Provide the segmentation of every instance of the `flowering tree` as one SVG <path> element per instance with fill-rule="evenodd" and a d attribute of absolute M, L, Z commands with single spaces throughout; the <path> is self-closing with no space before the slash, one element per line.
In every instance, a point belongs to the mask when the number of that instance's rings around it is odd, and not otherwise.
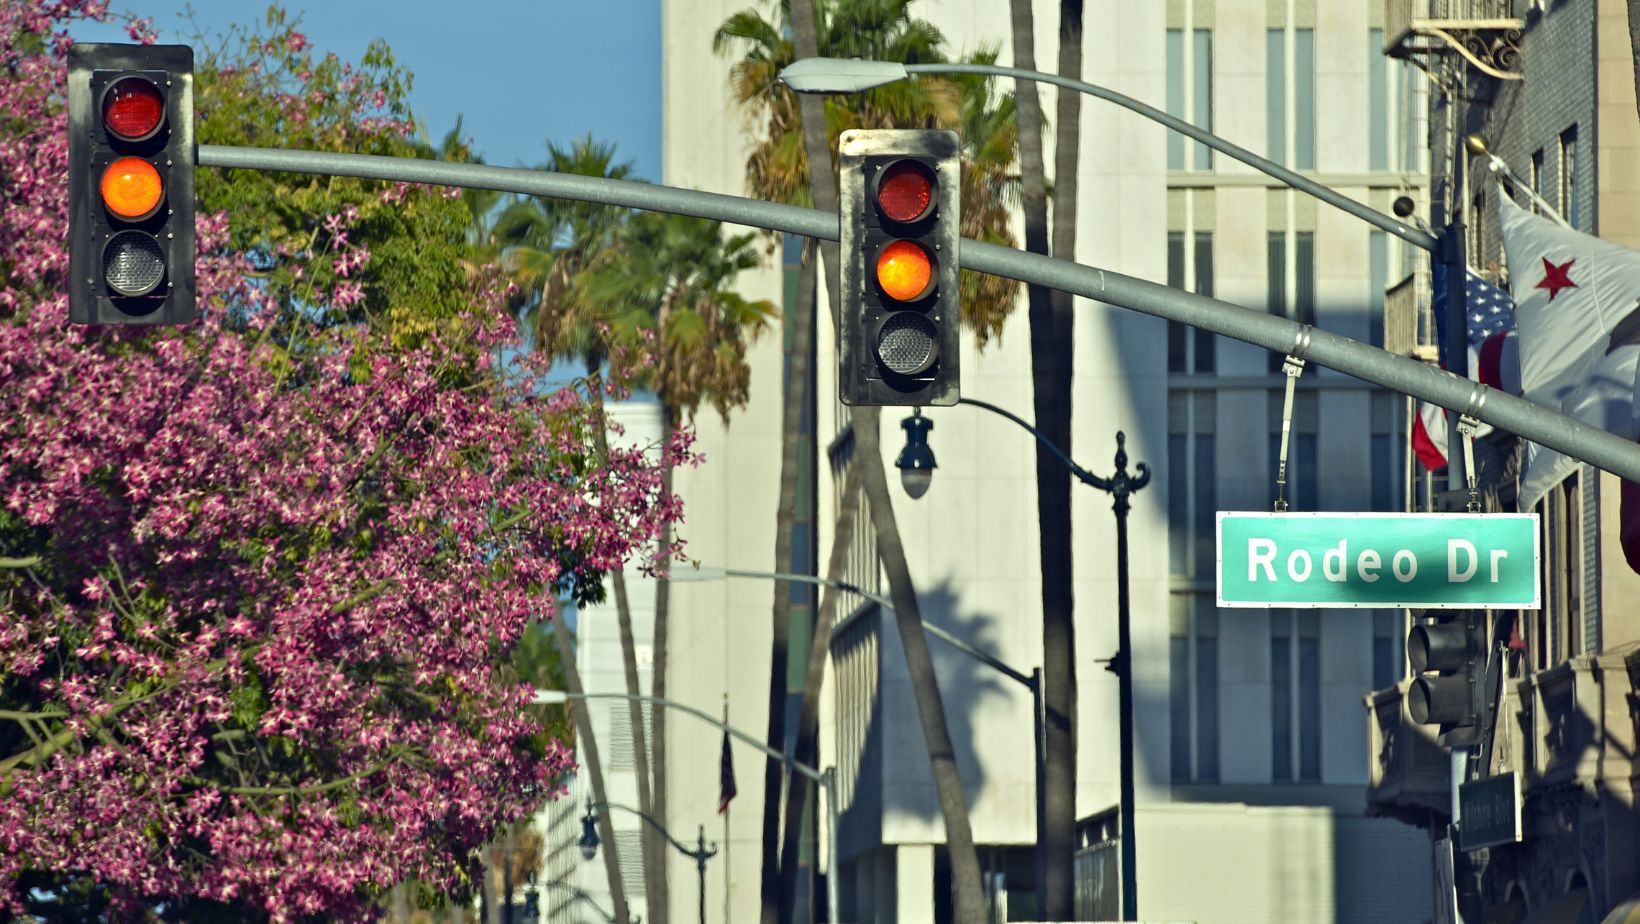
<path fill-rule="evenodd" d="M 198 226 L 201 321 L 186 329 L 72 327 L 66 323 L 66 128 L 61 107 L 66 39 L 52 32 L 66 16 L 107 14 L 95 1 L 35 0 L 0 4 L 0 58 L 14 76 L 0 87 L 0 438 L 0 915 L 298 919 L 367 916 L 383 889 L 411 877 L 447 892 L 471 887 L 476 846 L 549 796 L 571 758 L 526 709 L 530 691 L 504 668 L 509 650 L 563 593 L 581 593 L 678 519 L 678 505 L 660 491 L 659 467 L 686 458 L 686 435 L 654 459 L 616 449 L 593 458 L 579 395 L 541 390 L 527 360 L 503 377 L 489 363 L 517 343 L 497 286 L 480 278 L 466 286 L 463 307 L 417 329 L 313 312 L 301 351 L 280 347 L 299 326 L 286 292 L 266 285 L 225 212 L 202 216 Z M 302 305 L 347 308 L 375 297 L 356 272 L 373 259 L 347 238 L 362 216 L 346 207 L 316 221 L 329 246 L 278 253 L 288 278 L 316 280 L 300 293 Z M 393 190 L 393 195 L 442 199 L 436 190 Z M 386 308 L 407 319 L 415 306 L 394 300 Z"/>

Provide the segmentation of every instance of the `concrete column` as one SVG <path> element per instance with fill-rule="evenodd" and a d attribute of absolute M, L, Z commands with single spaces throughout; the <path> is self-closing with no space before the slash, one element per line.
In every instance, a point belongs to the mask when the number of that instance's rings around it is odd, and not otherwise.
<path fill-rule="evenodd" d="M 900 924 L 933 921 L 935 916 L 933 886 L 935 875 L 933 845 L 900 845 L 895 851 L 895 923 Z"/>

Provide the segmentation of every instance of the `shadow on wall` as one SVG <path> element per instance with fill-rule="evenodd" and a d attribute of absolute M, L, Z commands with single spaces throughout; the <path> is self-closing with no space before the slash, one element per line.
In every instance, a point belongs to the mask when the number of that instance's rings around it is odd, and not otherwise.
<path fill-rule="evenodd" d="M 837 675 L 838 760 L 842 808 L 840 852 L 846 858 L 882 844 L 885 818 L 901 830 L 924 828 L 940 841 L 942 825 L 927 747 L 893 614 L 873 607 L 842 630 L 832 643 Z M 1023 729 L 1019 759 L 1031 767 L 1030 701 L 1025 689 L 995 670 L 926 633 L 946 720 L 968 803 L 986 782 L 976 747 L 977 721 L 986 702 L 1018 688 L 1019 716 L 1009 727 Z M 949 580 L 918 592 L 924 619 L 982 651 L 993 654 L 1000 649 L 995 616 L 963 610 Z M 1011 665 L 1027 673 L 1032 665 Z"/>

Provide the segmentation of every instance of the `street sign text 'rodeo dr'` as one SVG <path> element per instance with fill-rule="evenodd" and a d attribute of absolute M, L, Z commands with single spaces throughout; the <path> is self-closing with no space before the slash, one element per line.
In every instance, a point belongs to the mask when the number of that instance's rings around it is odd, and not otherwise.
<path fill-rule="evenodd" d="M 1337 608 L 1348 607 L 1450 609 L 1536 609 L 1540 607 L 1538 518 L 1536 514 L 1282 513 L 1218 512 L 1218 605 L 1222 607 Z"/>

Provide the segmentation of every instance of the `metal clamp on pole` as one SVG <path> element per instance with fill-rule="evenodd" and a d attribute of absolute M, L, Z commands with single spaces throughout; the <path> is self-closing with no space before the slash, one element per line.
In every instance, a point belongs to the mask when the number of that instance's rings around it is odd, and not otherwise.
<path fill-rule="evenodd" d="M 1465 472 L 1468 494 L 1467 512 L 1474 513 L 1481 512 L 1481 504 L 1479 499 L 1474 459 L 1473 443 L 1480 424 L 1477 419 L 1466 414 L 1459 418 L 1458 428 L 1462 436 Z"/>
<path fill-rule="evenodd" d="M 1481 512 L 1473 447 L 1475 437 L 1481 424 L 1476 416 L 1484 406 L 1486 399 L 1487 385 L 1476 383 L 1464 412 L 1460 415 L 1457 426 L 1462 438 L 1464 458 L 1464 471 L 1468 493 L 1467 511 L 1474 514 Z"/>
<path fill-rule="evenodd" d="M 1286 377 L 1282 424 L 1276 480 L 1276 498 L 1274 504 L 1274 512 L 1285 512 L 1290 508 L 1284 495 L 1287 479 L 1287 466 L 1295 388 L 1297 380 L 1304 370 L 1305 364 L 1304 356 L 1309 345 L 1311 328 L 1305 324 L 1300 329 L 1292 350 L 1286 355 L 1283 365 L 1283 371 Z"/>

